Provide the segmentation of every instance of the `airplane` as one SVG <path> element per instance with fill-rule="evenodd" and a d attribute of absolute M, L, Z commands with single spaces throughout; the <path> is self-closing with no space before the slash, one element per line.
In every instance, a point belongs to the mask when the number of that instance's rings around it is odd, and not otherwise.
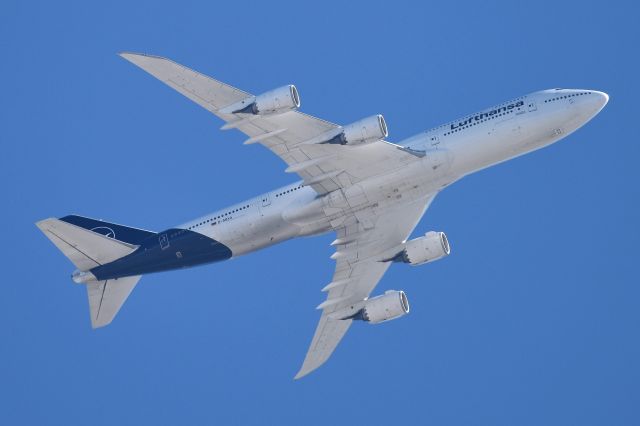
<path fill-rule="evenodd" d="M 354 321 L 377 324 L 409 314 L 409 303 L 405 291 L 391 290 L 371 298 L 371 294 L 391 264 L 423 265 L 445 257 L 452 251 L 445 232 L 433 231 L 409 240 L 414 229 L 439 192 L 471 173 L 553 144 L 583 126 L 602 110 L 609 100 L 608 94 L 597 90 L 549 89 L 524 95 L 428 130 L 398 143 L 388 142 L 388 127 L 383 115 L 373 115 L 347 125 L 337 125 L 298 111 L 301 97 L 295 85 L 287 85 L 255 96 L 162 57 L 135 53 L 123 53 L 119 55 L 225 121 L 222 130 L 237 129 L 248 137 L 243 144 L 262 144 L 286 163 L 286 172 L 300 176 L 301 180 L 164 231 L 154 232 L 75 215 L 38 221 L 36 225 L 76 267 L 71 280 L 86 286 L 93 329 L 110 324 L 143 274 L 195 266 L 230 259 L 294 238 L 335 232 L 333 259 L 336 263 L 333 277 L 322 289 L 328 296 L 317 307 L 321 312 L 319 323 L 296 379 L 305 376 L 326 362 Z"/>

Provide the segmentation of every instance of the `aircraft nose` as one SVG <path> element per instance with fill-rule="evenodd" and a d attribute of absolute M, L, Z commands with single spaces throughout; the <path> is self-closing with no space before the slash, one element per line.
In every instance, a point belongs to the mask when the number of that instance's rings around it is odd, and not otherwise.
<path fill-rule="evenodd" d="M 598 110 L 602 109 L 608 102 L 609 101 L 609 97 L 607 93 L 599 91 L 593 91 L 592 94 L 596 95 L 596 98 L 594 102 L 595 102 L 598 107 Z"/>
<path fill-rule="evenodd" d="M 588 94 L 584 98 L 580 104 L 582 105 L 582 111 L 590 117 L 594 116 L 601 111 L 608 102 L 609 98 L 608 94 L 604 93 L 605 92 L 591 90 L 587 92 Z"/>

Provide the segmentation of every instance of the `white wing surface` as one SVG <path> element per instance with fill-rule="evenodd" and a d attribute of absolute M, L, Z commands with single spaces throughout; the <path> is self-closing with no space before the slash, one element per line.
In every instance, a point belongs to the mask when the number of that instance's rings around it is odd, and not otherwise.
<path fill-rule="evenodd" d="M 410 162 L 415 161 L 416 157 L 402 150 L 396 145 L 384 141 L 380 141 L 360 146 L 351 146 L 331 144 L 318 144 L 328 135 L 339 134 L 340 126 L 297 111 L 290 111 L 279 114 L 249 116 L 245 114 L 230 112 L 229 107 L 251 98 L 251 94 L 235 88 L 165 58 L 135 53 L 121 53 L 122 57 L 136 65 L 228 123 L 222 129 L 235 128 L 250 137 L 245 143 L 260 143 L 284 160 L 288 166 L 287 171 L 297 173 L 309 185 L 321 195 L 340 188 L 345 188 L 370 177 L 401 168 Z"/>
<path fill-rule="evenodd" d="M 435 194 L 429 197 L 382 212 L 370 218 L 352 218 L 350 222 L 337 231 L 337 251 L 333 256 L 336 260 L 336 268 L 332 281 L 322 290 L 328 292 L 327 299 L 317 307 L 323 310 L 320 320 L 303 364 L 295 378 L 303 377 L 320 366 L 329 358 L 352 323 L 352 319 L 340 319 L 356 313 L 359 308 L 357 304 L 367 298 L 376 286 L 390 265 L 390 260 L 404 248 L 403 244 L 409 236 L 434 198 Z"/>

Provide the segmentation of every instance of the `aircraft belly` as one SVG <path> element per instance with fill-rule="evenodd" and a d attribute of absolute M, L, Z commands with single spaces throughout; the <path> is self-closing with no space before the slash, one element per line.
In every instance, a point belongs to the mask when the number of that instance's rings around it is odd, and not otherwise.
<path fill-rule="evenodd" d="M 273 210 L 266 215 L 251 215 L 238 221 L 233 221 L 223 226 L 223 230 L 220 234 L 221 239 L 232 251 L 234 256 L 245 254 L 298 236 L 300 231 L 300 227 L 286 222 L 282 218 L 281 214 L 273 206 Z"/>

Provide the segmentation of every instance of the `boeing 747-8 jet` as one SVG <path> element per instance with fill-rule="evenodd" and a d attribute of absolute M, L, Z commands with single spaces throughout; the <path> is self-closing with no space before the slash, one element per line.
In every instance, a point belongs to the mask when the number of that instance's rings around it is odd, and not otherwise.
<path fill-rule="evenodd" d="M 387 142 L 387 125 L 382 115 L 375 115 L 347 125 L 338 125 L 299 112 L 300 97 L 295 86 L 288 85 L 254 96 L 162 57 L 124 52 L 120 55 L 225 121 L 222 130 L 236 129 L 247 135 L 246 144 L 262 144 L 288 164 L 285 172 L 298 175 L 302 180 L 158 233 L 74 215 L 43 220 L 36 225 L 77 267 L 71 278 L 87 288 L 92 327 L 109 325 L 143 274 L 199 265 L 229 259 L 296 237 L 335 232 L 335 273 L 322 290 L 328 297 L 317 306 L 322 315 L 297 378 L 302 377 L 324 364 L 355 320 L 375 324 L 400 317 L 410 312 L 405 292 L 392 290 L 371 298 L 373 290 L 391 264 L 422 265 L 448 256 L 451 248 L 444 232 L 430 232 L 409 240 L 411 233 L 437 194 L 449 185 L 474 172 L 556 142 L 590 121 L 608 103 L 608 95 L 596 90 L 552 89 L 531 93 L 488 108 L 396 143 Z"/>

